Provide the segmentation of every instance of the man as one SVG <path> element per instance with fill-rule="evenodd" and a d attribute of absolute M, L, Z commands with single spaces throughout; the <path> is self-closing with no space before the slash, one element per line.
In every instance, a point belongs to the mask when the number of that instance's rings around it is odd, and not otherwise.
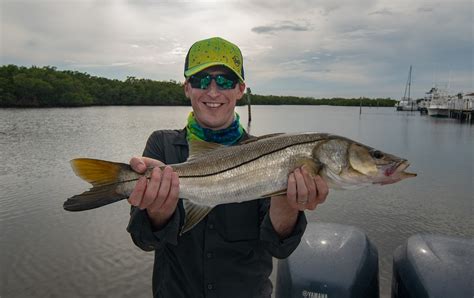
<path fill-rule="evenodd" d="M 272 287 L 269 277 L 272 270 L 272 257 L 285 258 L 296 248 L 306 227 L 305 209 L 311 210 L 324 201 L 328 193 L 328 187 L 320 177 L 311 177 L 305 169 L 297 169 L 289 175 L 287 195 L 239 203 L 220 205 L 216 207 L 198 224 L 187 233 L 179 234 L 185 216 L 182 202 L 179 198 L 179 176 L 167 165 L 163 171 L 155 167 L 149 180 L 142 177 L 137 183 L 128 201 L 132 206 L 130 223 L 128 229 L 135 244 L 146 251 L 155 250 L 155 259 L 153 275 L 153 296 L 161 297 L 271 297 Z M 218 37 L 195 42 L 186 56 L 184 92 L 191 102 L 193 111 L 189 116 L 186 128 L 181 130 L 155 131 L 148 140 L 142 157 L 131 158 L 130 164 L 136 172 L 144 172 L 147 167 L 184 162 L 188 156 L 188 141 L 194 139 L 233 145 L 250 138 L 239 123 L 239 117 L 234 110 L 237 101 L 243 96 L 245 89 L 242 53 L 237 46 Z"/>

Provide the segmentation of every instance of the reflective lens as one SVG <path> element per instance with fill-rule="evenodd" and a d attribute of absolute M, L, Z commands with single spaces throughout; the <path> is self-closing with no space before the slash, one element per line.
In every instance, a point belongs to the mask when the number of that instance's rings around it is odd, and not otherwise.
<path fill-rule="evenodd" d="M 219 90 L 225 90 L 234 89 L 239 80 L 237 76 L 230 74 L 219 74 L 214 76 L 206 73 L 200 73 L 195 75 L 194 75 L 189 78 L 189 82 L 192 88 L 198 88 L 204 90 L 208 88 L 212 81 L 214 79 Z"/>

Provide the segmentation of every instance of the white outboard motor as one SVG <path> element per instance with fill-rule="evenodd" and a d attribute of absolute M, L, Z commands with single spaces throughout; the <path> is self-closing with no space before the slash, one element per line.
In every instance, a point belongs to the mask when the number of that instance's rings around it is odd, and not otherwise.
<path fill-rule="evenodd" d="M 396 298 L 415 297 L 453 297 L 460 298 L 467 297 L 471 298 L 474 297 L 474 240 L 454 237 L 431 235 L 417 234 L 410 237 L 405 244 L 397 248 L 394 254 L 393 265 L 392 290 L 392 297 Z"/>
<path fill-rule="evenodd" d="M 365 233 L 356 227 L 326 223 L 309 223 L 298 247 L 287 259 L 279 260 L 275 293 L 275 298 L 302 297 L 306 298 L 357 297 L 379 297 L 378 262 L 378 253 L 376 248 L 369 240 Z"/>

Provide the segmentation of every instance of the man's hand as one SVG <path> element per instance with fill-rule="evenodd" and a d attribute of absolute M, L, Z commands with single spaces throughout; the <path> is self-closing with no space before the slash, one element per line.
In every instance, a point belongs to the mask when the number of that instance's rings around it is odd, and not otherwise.
<path fill-rule="evenodd" d="M 276 232 L 277 232 L 282 240 L 292 233 L 297 220 L 298 212 L 306 210 L 313 210 L 320 204 L 324 202 L 328 194 L 329 189 L 325 181 L 319 176 L 312 177 L 307 170 L 303 166 L 290 174 L 288 179 L 287 194 L 282 196 L 276 196 L 271 198 L 270 215 L 271 220 Z"/>
<path fill-rule="evenodd" d="M 135 172 L 144 173 L 149 167 L 154 167 L 149 180 L 145 177 L 141 177 L 138 181 L 128 200 L 130 204 L 141 209 L 146 209 L 149 217 L 155 229 L 161 229 L 169 220 L 175 211 L 179 197 L 179 178 L 177 173 L 173 171 L 171 167 L 166 166 L 163 171 L 159 168 L 165 164 L 154 159 L 143 157 L 133 157 L 130 161 L 130 165 Z"/>

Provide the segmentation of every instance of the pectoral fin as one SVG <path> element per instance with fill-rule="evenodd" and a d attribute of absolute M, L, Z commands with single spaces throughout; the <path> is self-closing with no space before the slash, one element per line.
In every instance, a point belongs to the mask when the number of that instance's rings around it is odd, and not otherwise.
<path fill-rule="evenodd" d="M 198 205 L 193 203 L 188 200 L 183 200 L 183 204 L 185 211 L 185 217 L 184 224 L 182 228 L 180 233 L 181 235 L 192 229 L 195 226 L 213 209 L 213 207 L 201 205 Z"/>
<path fill-rule="evenodd" d="M 266 198 L 275 196 L 286 195 L 287 193 L 287 189 L 283 189 L 283 190 L 278 191 L 267 194 L 266 194 L 262 197 Z"/>
<path fill-rule="evenodd" d="M 305 157 L 303 158 L 297 159 L 294 169 L 304 166 L 305 168 L 309 173 L 311 177 L 313 177 L 317 176 L 323 165 L 316 160 L 309 158 Z"/>

